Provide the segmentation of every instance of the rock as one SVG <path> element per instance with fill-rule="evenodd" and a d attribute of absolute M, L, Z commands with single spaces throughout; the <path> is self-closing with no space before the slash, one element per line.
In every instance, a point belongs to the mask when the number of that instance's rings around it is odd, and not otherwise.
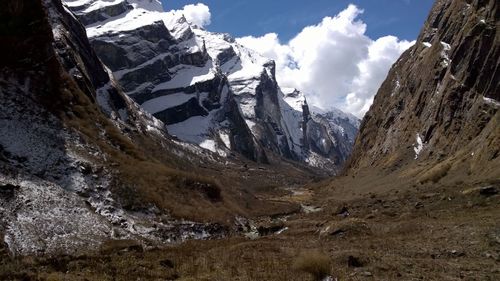
<path fill-rule="evenodd" d="M 367 215 L 366 214 L 365 219 L 374 219 L 375 218 L 375 214 L 373 213 L 371 213 Z"/>
<path fill-rule="evenodd" d="M 348 260 L 347 261 L 348 267 L 363 267 L 364 265 L 362 261 L 358 258 L 353 256 L 348 256 Z"/>
<path fill-rule="evenodd" d="M 85 25 L 96 23 L 96 22 L 108 19 L 108 18 L 117 16 L 132 8 L 133 7 L 125 1 L 112 5 L 105 6 L 101 9 L 97 9 L 87 13 L 76 13 L 80 15 L 79 20 Z"/>
<path fill-rule="evenodd" d="M 12 199 L 17 191 L 20 189 L 20 186 L 15 185 L 11 184 L 0 184 L 0 197 L 3 198 L 8 199 Z"/>
<path fill-rule="evenodd" d="M 100 252 L 104 254 L 110 254 L 118 252 L 143 252 L 144 250 L 142 244 L 140 244 L 140 242 L 134 240 L 130 240 L 124 239 L 126 240 L 109 240 L 105 242 L 101 245 Z"/>
<path fill-rule="evenodd" d="M 363 272 L 362 271 L 362 275 L 368 277 L 374 276 L 373 275 L 371 272 L 367 271 Z"/>
<path fill-rule="evenodd" d="M 306 204 L 301 204 L 302 213 L 303 212 L 307 214 L 319 212 L 323 210 L 321 207 L 313 206 Z"/>
<path fill-rule="evenodd" d="M 238 216 L 236 216 L 234 222 L 234 227 L 236 231 L 242 233 L 251 231 L 252 229 L 251 221 L 246 218 Z"/>
<path fill-rule="evenodd" d="M 277 222 L 272 222 L 262 223 L 257 225 L 257 230 L 260 236 L 266 236 L 277 233 L 278 232 L 284 229 L 285 227 L 284 223 L 280 221 L 275 221 Z"/>
<path fill-rule="evenodd" d="M 174 263 L 173 261 L 169 259 L 164 259 L 166 260 L 162 260 L 159 262 L 161 266 L 165 267 L 166 268 L 170 268 L 170 269 L 174 268 Z"/>
<path fill-rule="evenodd" d="M 466 256 L 465 252 L 456 250 L 453 250 L 449 252 L 449 255 L 453 257 L 462 257 Z"/>
<path fill-rule="evenodd" d="M 349 218 L 341 221 L 334 221 L 326 224 L 320 232 L 320 236 L 325 237 L 333 236 L 358 235 L 367 235 L 371 234 L 371 230 L 367 222 L 361 219 L 353 218 Z"/>
<path fill-rule="evenodd" d="M 499 194 L 498 193 L 498 189 L 494 186 L 486 186 L 488 187 L 483 187 L 479 190 L 479 194 L 488 197 Z"/>
<path fill-rule="evenodd" d="M 350 214 L 348 208 L 345 206 L 341 206 L 343 207 L 339 207 L 336 211 L 335 214 L 338 216 L 345 218 L 349 216 Z"/>

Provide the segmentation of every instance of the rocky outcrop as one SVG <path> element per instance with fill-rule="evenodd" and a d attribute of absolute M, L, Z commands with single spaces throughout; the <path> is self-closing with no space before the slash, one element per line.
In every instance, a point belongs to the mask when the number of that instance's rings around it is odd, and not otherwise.
<path fill-rule="evenodd" d="M 94 48 L 101 59 L 111 70 L 126 93 L 146 110 L 165 123 L 170 133 L 183 140 L 226 156 L 233 151 L 240 153 L 253 160 L 267 162 L 264 151 L 333 171 L 337 170 L 349 154 L 353 137 L 346 141 L 344 137 L 335 137 L 330 132 L 330 126 L 356 128 L 356 119 L 345 119 L 348 123 L 335 123 L 336 119 L 323 118 L 321 123 L 308 117 L 309 107 L 302 96 L 303 104 L 298 107 L 291 107 L 287 104 L 285 95 L 276 82 L 274 62 L 238 44 L 229 35 L 212 33 L 188 22 L 180 12 L 164 13 L 159 1 L 125 0 L 123 5 L 133 7 L 111 18 L 87 24 L 87 32 Z M 111 4 L 98 0 L 75 1 L 66 0 L 67 5 L 85 22 L 98 10 L 107 15 Z"/>
<path fill-rule="evenodd" d="M 422 181 L 431 180 L 436 181 L 448 174 L 456 174 L 458 180 L 464 177 L 469 178 L 494 179 L 499 177 L 500 147 L 499 117 L 500 99 L 500 51 L 499 2 L 494 0 L 438 0 L 435 4 L 415 45 L 403 54 L 390 71 L 388 76 L 376 96 L 373 104 L 362 123 L 351 160 L 348 166 L 348 171 L 353 172 L 366 168 L 375 167 L 392 170 L 419 165 L 412 174 Z"/>

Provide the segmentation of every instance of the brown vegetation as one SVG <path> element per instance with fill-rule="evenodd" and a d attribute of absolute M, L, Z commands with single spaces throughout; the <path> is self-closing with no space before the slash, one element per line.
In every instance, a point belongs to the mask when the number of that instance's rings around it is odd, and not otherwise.
<path fill-rule="evenodd" d="M 103 246 L 100 252 L 90 252 L 86 255 L 77 257 L 33 258 L 28 257 L 13 259 L 3 256 L 0 268 L 0 280 L 96 280 L 204 280 L 278 280 L 297 281 L 312 280 L 314 272 L 327 273 L 342 280 L 362 280 L 371 278 L 375 280 L 499 280 L 500 272 L 496 265 L 500 258 L 499 229 L 500 211 L 497 206 L 500 202 L 500 195 L 484 195 L 477 186 L 491 185 L 500 190 L 498 183 L 480 183 L 476 185 L 446 185 L 430 182 L 422 184 L 404 183 L 393 175 L 385 175 L 385 180 L 378 180 L 375 172 L 360 178 L 346 177 L 309 186 L 315 193 L 314 197 L 305 199 L 310 204 L 323 207 L 321 212 L 291 215 L 282 225 L 289 228 L 279 235 L 272 233 L 256 240 L 235 237 L 214 241 L 193 241 L 161 248 L 141 248 L 135 241 L 110 241 Z M 347 230 L 340 235 L 319 235 L 328 225 Z M 349 215 L 345 218 L 339 214 L 339 209 L 348 210 Z M 320 249 L 325 254 L 314 254 L 315 249 Z M 275 200 L 277 192 L 267 198 Z"/>
<path fill-rule="evenodd" d="M 330 273 L 331 269 L 330 268 L 330 258 L 326 255 L 317 250 L 313 251 L 308 251 L 300 253 L 296 259 L 293 266 L 297 270 L 302 271 L 307 273 L 313 276 L 314 280 L 318 281 L 322 280 L 327 277 Z"/>

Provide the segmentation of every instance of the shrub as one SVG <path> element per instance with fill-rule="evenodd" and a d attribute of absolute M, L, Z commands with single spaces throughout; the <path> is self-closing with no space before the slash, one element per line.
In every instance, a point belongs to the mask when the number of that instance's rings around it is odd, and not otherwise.
<path fill-rule="evenodd" d="M 296 259 L 293 266 L 296 270 L 302 271 L 311 274 L 315 280 L 322 280 L 327 277 L 330 273 L 330 258 L 326 255 L 318 251 L 307 251 L 301 253 Z"/>

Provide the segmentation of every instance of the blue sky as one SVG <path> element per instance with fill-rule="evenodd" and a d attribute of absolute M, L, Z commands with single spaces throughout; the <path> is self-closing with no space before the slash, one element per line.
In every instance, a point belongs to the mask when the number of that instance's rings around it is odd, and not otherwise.
<path fill-rule="evenodd" d="M 414 40 L 417 36 L 429 12 L 434 0 L 353 0 L 349 1 L 339 0 L 227 0 L 204 0 L 200 1 L 180 0 L 162 0 L 165 10 L 179 9 L 188 4 L 203 3 L 209 6 L 211 14 L 211 24 L 206 28 L 212 31 L 229 33 L 235 37 L 239 37 L 248 35 L 259 36 L 272 32 L 277 33 L 281 40 L 285 42 L 292 38 L 306 26 L 318 24 L 325 16 L 334 16 L 351 3 L 356 5 L 365 12 L 359 17 L 367 24 L 366 35 L 374 39 L 387 35 L 393 35 L 401 39 Z"/>
<path fill-rule="evenodd" d="M 205 0 L 199 1 L 177 0 L 163 0 L 164 10 L 181 10 L 189 22 L 205 27 L 209 31 L 229 33 L 241 44 L 276 62 L 276 77 L 281 88 L 295 88 L 305 93 L 309 104 L 325 109 L 335 107 L 360 117 L 365 114 L 373 102 L 374 97 L 392 65 L 402 53 L 413 45 L 429 13 L 434 0 L 254 0 Z M 397 85 L 398 81 L 392 81 Z"/>

